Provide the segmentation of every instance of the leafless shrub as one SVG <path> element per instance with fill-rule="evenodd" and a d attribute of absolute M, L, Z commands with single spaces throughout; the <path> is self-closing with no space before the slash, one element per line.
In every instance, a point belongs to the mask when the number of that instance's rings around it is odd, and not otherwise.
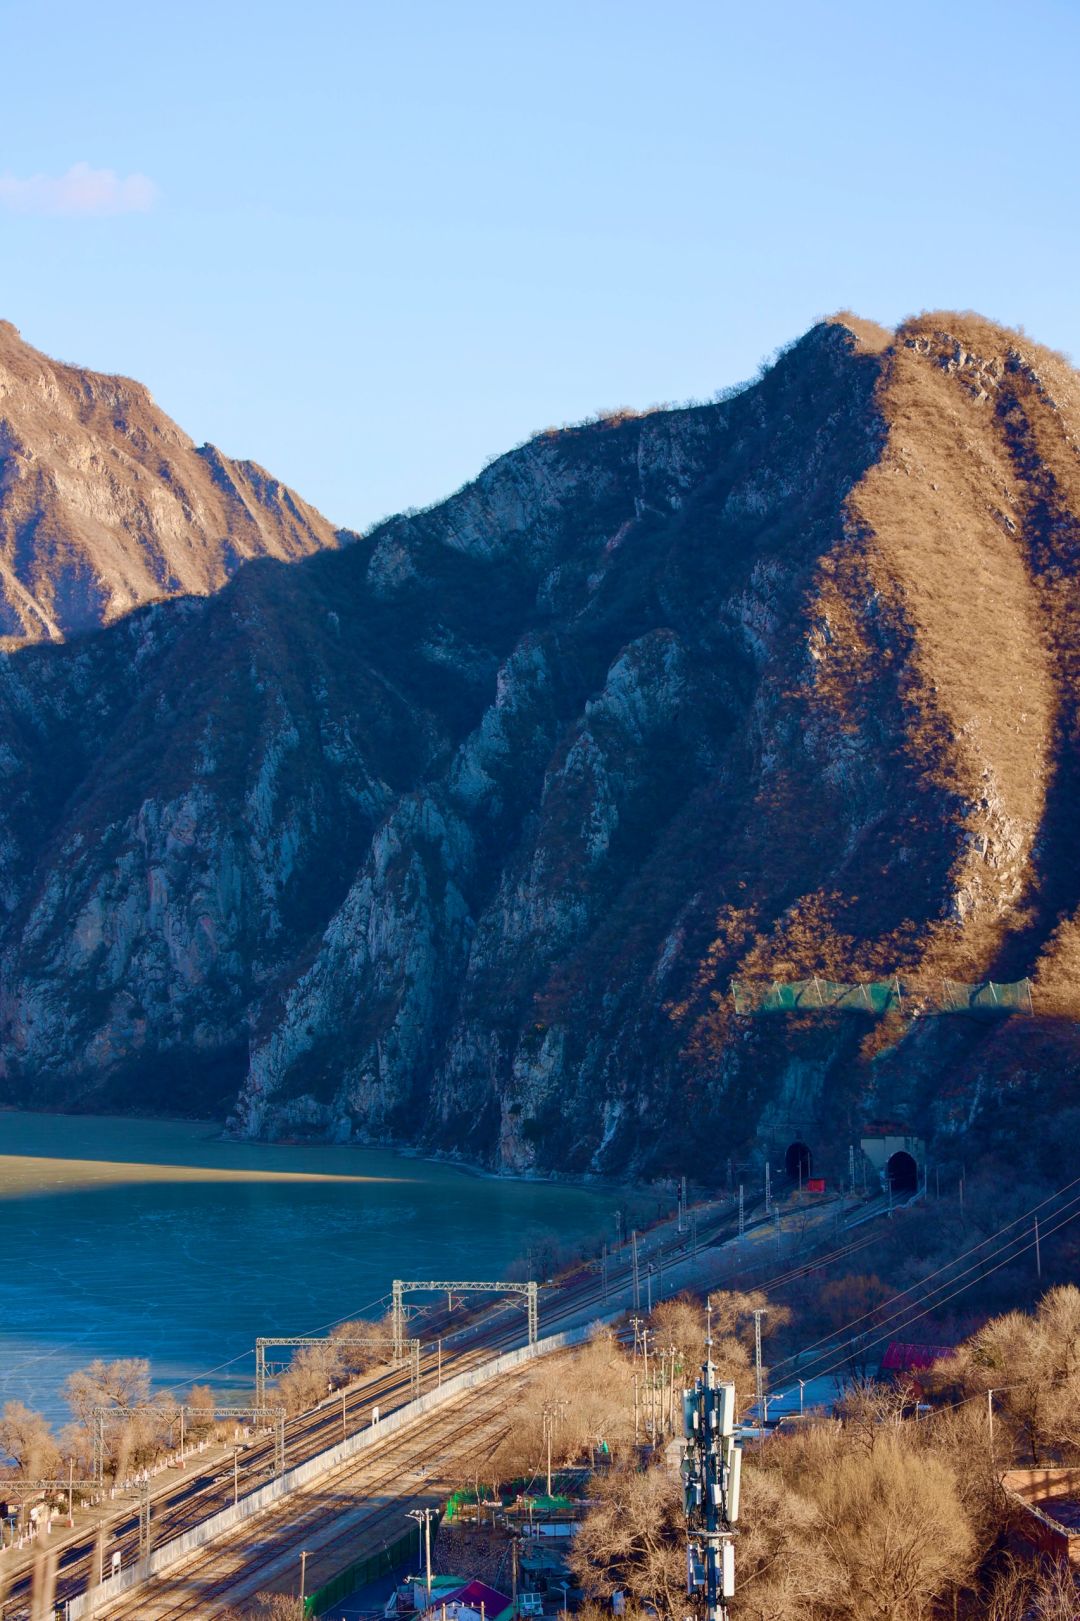
<path fill-rule="evenodd" d="M 298 1596 L 267 1592 L 256 1594 L 256 1613 L 261 1621 L 302 1621 L 303 1613 L 303 1606 Z"/>
<path fill-rule="evenodd" d="M 595 1505 L 583 1521 L 571 1547 L 570 1565 L 586 1593 L 595 1599 L 608 1598 L 619 1589 L 641 1607 L 654 1607 L 664 1616 L 682 1616 L 686 1610 L 686 1574 L 681 1495 L 678 1479 L 661 1466 L 641 1472 L 632 1468 L 619 1469 L 597 1484 Z"/>
<path fill-rule="evenodd" d="M 10 1457 L 24 1476 L 33 1479 L 55 1479 L 59 1473 L 61 1459 L 59 1447 L 48 1422 L 41 1414 L 28 1408 L 21 1401 L 10 1401 L 5 1404 L 0 1420 L 0 1452 Z"/>

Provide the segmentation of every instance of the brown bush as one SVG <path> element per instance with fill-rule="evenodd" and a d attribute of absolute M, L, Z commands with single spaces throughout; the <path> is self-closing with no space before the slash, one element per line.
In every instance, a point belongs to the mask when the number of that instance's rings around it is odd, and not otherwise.
<path fill-rule="evenodd" d="M 776 1436 L 761 1455 L 747 1461 L 747 1519 L 752 1521 L 758 1544 L 757 1566 L 744 1578 L 749 1614 L 783 1616 L 782 1608 L 754 1610 L 753 1585 L 760 1584 L 774 1607 L 791 1587 L 783 1572 L 797 1570 L 808 1540 L 817 1544 L 812 1571 L 817 1599 L 790 1613 L 842 1621 L 921 1621 L 931 1603 L 954 1590 L 972 1574 L 979 1545 L 950 1463 L 922 1443 L 915 1425 L 890 1422 L 882 1426 L 873 1446 L 868 1448 L 842 1423 L 819 1424 L 786 1438 Z M 772 1477 L 772 1492 L 757 1479 L 759 1471 Z"/>
<path fill-rule="evenodd" d="M 47 1419 L 18 1400 L 5 1403 L 0 1420 L 0 1454 L 6 1454 L 15 1464 L 22 1475 L 29 1479 L 55 1479 L 59 1475 L 61 1463 L 60 1450 Z"/>
<path fill-rule="evenodd" d="M 491 1467 L 501 1481 L 542 1474 L 546 1470 L 547 1430 L 550 1426 L 553 1467 L 557 1468 L 591 1456 L 605 1446 L 613 1457 L 625 1453 L 634 1443 L 634 1367 L 629 1356 L 612 1336 L 603 1330 L 568 1356 L 546 1360 L 533 1370 L 514 1406 L 512 1425 L 496 1452 Z"/>
<path fill-rule="evenodd" d="M 619 1589 L 640 1606 L 654 1606 L 661 1616 L 682 1617 L 686 1611 L 686 1569 L 681 1490 L 677 1478 L 664 1468 L 654 1467 L 643 1472 L 628 1467 L 614 1471 L 595 1485 L 595 1504 L 582 1522 L 571 1546 L 570 1566 L 585 1592 L 593 1598 L 608 1598 Z"/>

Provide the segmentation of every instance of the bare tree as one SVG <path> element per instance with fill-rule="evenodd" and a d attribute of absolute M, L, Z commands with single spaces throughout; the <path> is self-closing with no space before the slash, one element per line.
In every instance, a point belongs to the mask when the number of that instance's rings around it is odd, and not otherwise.
<path fill-rule="evenodd" d="M 84 1369 L 75 1370 L 64 1383 L 63 1390 L 68 1406 L 79 1421 L 89 1423 L 92 1408 L 99 1406 L 114 1406 L 129 1409 L 145 1404 L 149 1398 L 150 1378 L 150 1364 L 146 1359 L 126 1358 L 108 1362 L 97 1358 Z"/>
<path fill-rule="evenodd" d="M 682 1617 L 686 1610 L 686 1576 L 683 1510 L 679 1480 L 663 1467 L 654 1467 L 642 1472 L 630 1467 L 616 1470 L 595 1485 L 595 1504 L 581 1523 L 571 1547 L 570 1566 L 588 1596 L 607 1599 L 619 1589 L 641 1606 L 653 1606 L 662 1617 Z"/>
<path fill-rule="evenodd" d="M 977 1613 L 982 1621 L 1074 1621 L 1080 1608 L 1075 1578 L 1068 1563 L 1020 1561 L 1009 1555 L 979 1598 Z"/>
<path fill-rule="evenodd" d="M 739 1578 L 735 1615 L 748 1621 L 799 1621 L 805 1617 L 827 1616 L 841 1592 L 844 1579 L 823 1538 L 821 1516 L 812 1500 L 786 1483 L 779 1473 L 749 1467 L 744 1474 L 738 1550 Z"/>
<path fill-rule="evenodd" d="M 634 1446 L 634 1407 L 633 1364 L 621 1346 L 607 1331 L 601 1331 L 573 1353 L 538 1365 L 525 1384 L 515 1404 L 513 1422 L 493 1457 L 492 1470 L 501 1481 L 544 1473 L 549 1437 L 553 1464 L 557 1468 L 584 1458 L 589 1462 L 598 1450 L 616 1457 Z"/>
<path fill-rule="evenodd" d="M 263 1592 L 256 1595 L 256 1613 L 261 1621 L 302 1621 L 304 1611 L 303 1606 L 298 1596 L 268 1592 Z"/>
<path fill-rule="evenodd" d="M 12 1459 L 26 1478 L 51 1479 L 58 1475 L 61 1460 L 59 1447 L 48 1422 L 40 1413 L 30 1409 L 18 1400 L 6 1403 L 0 1416 L 0 1451 Z"/>

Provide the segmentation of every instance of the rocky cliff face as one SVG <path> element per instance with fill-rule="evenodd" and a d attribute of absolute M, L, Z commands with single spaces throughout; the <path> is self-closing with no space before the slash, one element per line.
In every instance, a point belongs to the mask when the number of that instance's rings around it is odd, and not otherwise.
<path fill-rule="evenodd" d="M 254 562 L 215 596 L 149 606 L 67 646 L 21 649 L 0 663 L 0 1088 L 8 1100 L 61 1106 L 231 1108 L 237 1131 L 405 1139 L 515 1169 L 678 1169 L 710 1147 L 717 1164 L 790 1125 L 842 1139 L 861 1115 L 898 1112 L 920 1130 L 947 1130 L 992 1095 L 1073 1084 L 1080 859 L 1073 829 L 1080 562 L 1078 378 L 1059 358 L 973 317 L 927 316 L 890 335 L 844 320 L 816 327 L 752 387 L 719 404 L 612 419 L 542 436 L 503 458 L 443 506 L 386 524 L 358 544 L 296 563 Z M 1034 976 L 1036 1016 L 1019 1022 L 854 1016 L 736 1018 L 727 991 L 732 976 L 862 978 L 897 972 L 935 979 Z"/>
<path fill-rule="evenodd" d="M 320 515 L 254 463 L 230 461 L 213 446 L 198 447 L 158 409 L 142 384 L 55 362 L 25 344 L 12 324 L 0 321 L 0 648 L 63 637 L 111 622 L 138 605 L 179 594 L 205 595 L 220 588 L 244 561 L 263 556 L 293 560 L 338 543 L 339 537 Z"/>

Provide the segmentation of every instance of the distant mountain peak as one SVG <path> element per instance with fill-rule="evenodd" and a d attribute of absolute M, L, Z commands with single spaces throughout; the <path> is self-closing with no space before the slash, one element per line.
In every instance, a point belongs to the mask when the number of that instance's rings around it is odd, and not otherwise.
<path fill-rule="evenodd" d="M 142 383 L 53 360 L 26 343 L 12 323 L 0 320 L 0 648 L 60 639 L 105 625 L 148 601 L 184 594 L 206 595 L 220 588 L 244 561 L 263 556 L 291 561 L 339 544 L 340 536 L 318 512 L 252 462 L 233 462 L 211 446 L 199 448 L 157 405 Z"/>

